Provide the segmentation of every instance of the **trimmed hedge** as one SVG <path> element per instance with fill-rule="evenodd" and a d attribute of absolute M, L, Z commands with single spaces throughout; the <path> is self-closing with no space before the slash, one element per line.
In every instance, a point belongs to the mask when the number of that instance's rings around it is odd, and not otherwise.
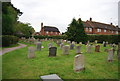
<path fill-rule="evenodd" d="M 99 43 L 102 43 L 104 41 L 108 41 L 110 43 L 116 43 L 120 42 L 120 35 L 88 35 L 88 38 L 90 42 L 95 42 L 93 41 L 98 40 Z"/>
<path fill-rule="evenodd" d="M 39 38 L 40 39 L 46 39 L 44 38 L 51 39 L 66 39 L 66 37 L 64 36 L 44 36 L 38 35 L 40 36 L 34 36 L 35 39 Z"/>
<path fill-rule="evenodd" d="M 19 40 L 19 38 L 15 36 L 9 35 L 2 35 L 2 47 L 6 47 L 12 45 L 13 44 L 17 44 Z"/>

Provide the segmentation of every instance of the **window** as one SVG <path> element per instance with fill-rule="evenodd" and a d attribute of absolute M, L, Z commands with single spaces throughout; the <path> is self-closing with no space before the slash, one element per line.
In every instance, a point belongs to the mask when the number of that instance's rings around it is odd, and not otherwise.
<path fill-rule="evenodd" d="M 48 31 L 46 31 L 46 34 L 48 34 Z"/>
<path fill-rule="evenodd" d="M 116 31 L 116 34 L 118 34 L 118 31 Z"/>
<path fill-rule="evenodd" d="M 97 29 L 97 32 L 101 32 L 101 29 Z"/>
<path fill-rule="evenodd" d="M 88 28 L 86 28 L 86 31 L 88 31 Z"/>
<path fill-rule="evenodd" d="M 111 32 L 114 33 L 114 31 Z"/>
<path fill-rule="evenodd" d="M 89 31 L 92 32 L 92 28 L 89 28 Z"/>
<path fill-rule="evenodd" d="M 106 32 L 106 29 L 104 29 L 104 32 Z"/>
<path fill-rule="evenodd" d="M 51 35 L 53 33 L 51 30 Z"/>
<path fill-rule="evenodd" d="M 57 32 L 56 33 L 57 35 Z"/>

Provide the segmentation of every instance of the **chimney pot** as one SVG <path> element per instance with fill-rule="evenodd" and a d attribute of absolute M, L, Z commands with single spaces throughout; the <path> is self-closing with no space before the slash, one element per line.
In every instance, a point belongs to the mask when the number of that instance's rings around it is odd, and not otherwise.
<path fill-rule="evenodd" d="M 90 21 L 92 21 L 92 18 L 90 16 Z"/>

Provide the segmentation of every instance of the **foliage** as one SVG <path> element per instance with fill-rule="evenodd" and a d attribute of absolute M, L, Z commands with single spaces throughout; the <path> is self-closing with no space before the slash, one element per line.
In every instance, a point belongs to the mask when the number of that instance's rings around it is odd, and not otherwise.
<path fill-rule="evenodd" d="M 18 37 L 10 35 L 2 35 L 2 41 L 3 39 L 2 44 L 3 47 L 9 46 L 15 44 L 17 44 L 19 39 L 18 38 Z"/>
<path fill-rule="evenodd" d="M 43 36 L 41 35 L 37 36 L 38 35 L 34 36 L 35 39 L 39 38 L 40 39 L 46 39 L 44 38 L 53 39 L 66 39 L 66 36 Z"/>
<path fill-rule="evenodd" d="M 94 42 L 96 40 L 98 40 L 99 43 L 102 43 L 104 41 L 108 41 L 110 43 L 116 43 L 120 42 L 120 35 L 88 35 L 88 37 L 89 41 Z"/>
<path fill-rule="evenodd" d="M 28 37 L 32 36 L 32 35 L 35 31 L 33 27 L 29 25 L 31 24 L 27 23 L 17 22 L 15 29 L 15 35 L 19 37 L 26 36 L 24 37 Z"/>
<path fill-rule="evenodd" d="M 3 2 L 2 5 L 2 23 L 3 21 L 2 26 L 2 35 L 13 35 L 14 34 L 14 30 L 15 24 L 18 18 L 18 17 L 23 13 L 19 11 L 21 10 L 19 10 L 12 5 L 11 2 Z"/>
<path fill-rule="evenodd" d="M 65 34 L 67 35 L 67 39 L 71 41 L 74 41 L 78 43 L 81 42 L 85 43 L 87 40 L 87 35 L 84 30 L 84 26 L 81 19 L 79 18 L 77 22 L 76 19 L 73 19 L 67 30 L 67 32 Z"/>

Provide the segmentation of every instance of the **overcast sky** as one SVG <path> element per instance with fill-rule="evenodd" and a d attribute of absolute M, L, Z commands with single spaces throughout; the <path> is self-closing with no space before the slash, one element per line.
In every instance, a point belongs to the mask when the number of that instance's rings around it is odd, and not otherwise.
<path fill-rule="evenodd" d="M 73 18 L 74 18 L 78 19 L 79 17 L 82 18 L 83 21 L 89 20 L 90 17 L 92 17 L 92 20 L 95 21 L 109 24 L 110 23 L 112 22 L 114 25 L 118 25 L 118 4 L 119 0 L 11 0 L 11 1 L 16 8 L 20 9 L 23 14 L 24 15 L 20 16 L 19 21 L 30 23 L 34 28 L 36 32 L 40 31 L 41 27 L 41 23 L 42 21 L 44 25 L 49 26 L 54 26 L 58 28 L 59 28 L 60 32 L 65 32 L 68 26 L 68 24 L 70 24 Z"/>

